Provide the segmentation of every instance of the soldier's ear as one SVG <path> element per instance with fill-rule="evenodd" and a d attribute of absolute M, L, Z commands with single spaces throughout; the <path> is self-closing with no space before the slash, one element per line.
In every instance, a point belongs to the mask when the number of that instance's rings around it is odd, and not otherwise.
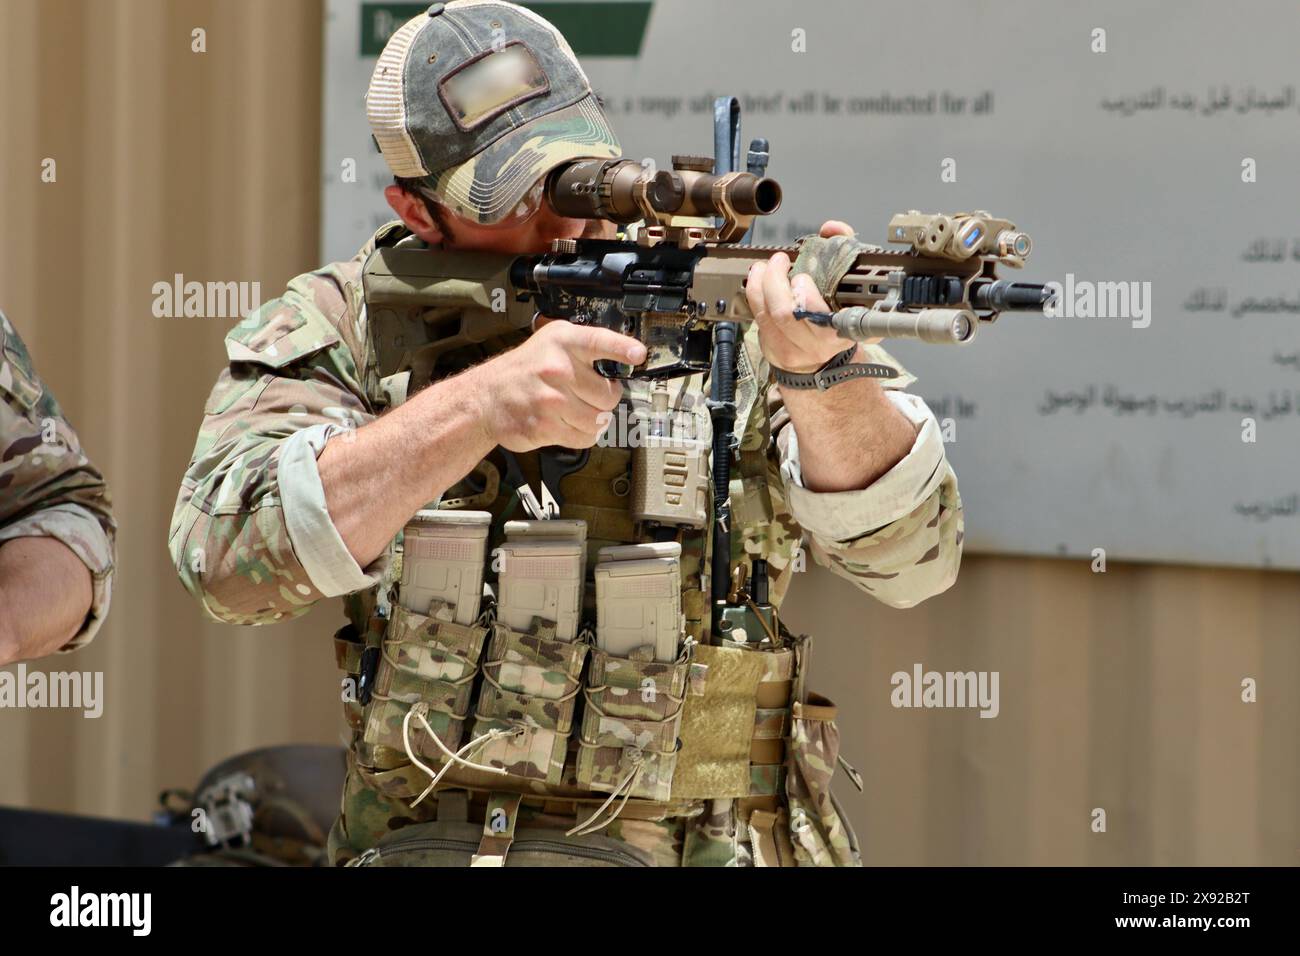
<path fill-rule="evenodd" d="M 390 206 L 411 232 L 430 245 L 437 246 L 442 244 L 446 238 L 430 214 L 425 201 L 394 184 L 386 187 L 384 191 L 385 198 Z"/>

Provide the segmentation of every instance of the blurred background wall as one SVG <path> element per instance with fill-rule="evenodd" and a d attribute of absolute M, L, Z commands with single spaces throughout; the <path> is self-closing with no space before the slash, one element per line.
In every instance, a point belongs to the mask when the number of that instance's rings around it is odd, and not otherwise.
<path fill-rule="evenodd" d="M 242 749 L 283 742 L 339 742 L 343 734 L 329 637 L 342 619 L 333 601 L 298 621 L 265 629 L 206 624 L 174 578 L 165 546 L 170 514 L 208 391 L 222 365 L 226 320 L 153 317 L 153 284 L 178 274 L 197 281 L 259 281 L 268 300 L 293 276 L 318 265 L 322 9 L 314 0 L 81 3 L 74 0 L 4 0 L 0 33 L 0 301 L 112 487 L 119 523 L 119 568 L 111 617 L 90 649 L 40 664 L 46 670 L 104 671 L 106 703 L 97 721 L 70 711 L 0 711 L 0 804 L 144 819 L 165 786 L 192 786 L 208 766 Z M 873 864 L 1282 864 L 1300 863 L 1300 574 L 1111 563 L 1103 575 L 1081 562 L 968 554 L 953 590 L 907 612 L 872 606 L 845 583 L 815 569 L 797 580 L 786 616 L 794 628 L 817 633 L 812 685 L 840 703 L 845 755 L 866 777 L 862 795 L 841 774 L 836 783 Z M 904 710 L 890 706 L 891 673 L 926 669 L 999 671 L 1001 714 L 985 721 L 972 710 Z M 1241 680 L 1258 681 L 1258 703 L 1241 703 Z M 1107 810 L 1107 832 L 1092 833 L 1090 813 Z M 191 52 L 193 28 L 205 28 L 207 52 Z M 57 182 L 41 182 L 43 159 L 57 161 Z"/>

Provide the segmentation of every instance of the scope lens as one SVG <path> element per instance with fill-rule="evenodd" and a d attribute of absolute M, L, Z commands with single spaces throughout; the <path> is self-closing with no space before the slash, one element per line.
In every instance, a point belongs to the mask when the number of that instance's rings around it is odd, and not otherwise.
<path fill-rule="evenodd" d="M 755 204 L 760 213 L 766 215 L 776 211 L 780 207 L 782 196 L 778 182 L 763 177 L 758 183 L 755 190 Z"/>

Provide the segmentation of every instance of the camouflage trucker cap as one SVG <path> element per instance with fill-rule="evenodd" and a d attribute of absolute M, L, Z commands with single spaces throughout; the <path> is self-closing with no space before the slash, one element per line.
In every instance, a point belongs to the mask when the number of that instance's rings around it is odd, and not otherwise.
<path fill-rule="evenodd" d="M 527 9 L 497 0 L 457 0 L 434 4 L 396 30 L 377 60 L 366 97 L 367 115 L 377 145 L 395 176 L 424 179 L 428 192 L 459 215 L 486 225 L 504 219 L 547 172 L 566 160 L 581 158 L 619 158 L 622 150 L 594 97 L 590 84 L 567 41 L 549 22 Z"/>

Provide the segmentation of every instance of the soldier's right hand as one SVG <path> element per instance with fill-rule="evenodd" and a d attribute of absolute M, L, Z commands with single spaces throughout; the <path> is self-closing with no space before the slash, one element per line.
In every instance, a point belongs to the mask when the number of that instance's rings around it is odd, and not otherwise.
<path fill-rule="evenodd" d="M 485 425 L 492 440 L 512 452 L 523 452 L 550 445 L 579 449 L 593 446 L 608 425 L 609 415 L 622 397 L 622 383 L 602 377 L 592 366 L 598 360 L 610 360 L 623 364 L 639 365 L 646 360 L 646 349 L 637 339 L 597 326 L 579 326 L 566 321 L 539 318 L 528 341 L 476 368 Z"/>

